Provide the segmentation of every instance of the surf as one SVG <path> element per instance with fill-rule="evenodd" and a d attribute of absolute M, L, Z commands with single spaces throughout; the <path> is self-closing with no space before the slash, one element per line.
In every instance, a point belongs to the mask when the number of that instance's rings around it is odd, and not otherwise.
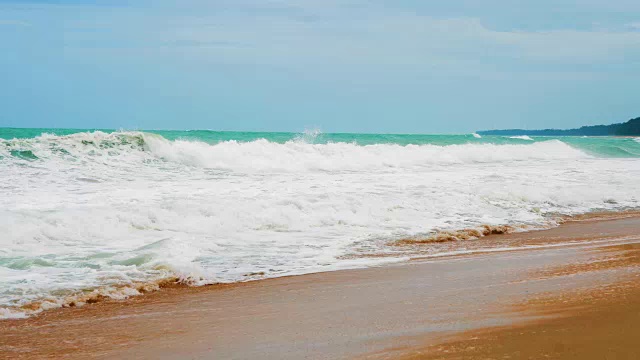
<path fill-rule="evenodd" d="M 454 249 L 465 241 L 480 241 L 489 229 L 528 229 L 553 226 L 555 216 L 579 214 L 596 210 L 619 211 L 640 206 L 640 163 L 635 155 L 640 144 L 632 139 L 536 138 L 532 141 L 487 136 L 477 139 L 467 135 L 334 134 L 311 131 L 305 134 L 257 133 L 110 131 L 43 132 L 30 130 L 22 134 L 16 131 L 0 141 L 0 228 L 11 229 L 0 240 L 0 317 L 24 316 L 49 308 L 101 297 L 135 296 L 148 284 L 156 284 L 170 278 L 191 285 L 234 282 L 373 265 L 407 258 L 410 247 L 396 246 L 403 239 L 416 239 L 435 255 L 442 250 L 429 244 L 448 240 Z"/>

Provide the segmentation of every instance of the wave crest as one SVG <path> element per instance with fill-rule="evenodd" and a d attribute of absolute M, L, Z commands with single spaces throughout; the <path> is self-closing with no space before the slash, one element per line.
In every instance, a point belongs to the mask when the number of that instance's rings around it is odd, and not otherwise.
<path fill-rule="evenodd" d="M 533 141 L 534 139 L 526 135 L 521 135 L 519 136 L 511 136 L 508 138 L 512 139 L 525 140 L 529 141 Z"/>
<path fill-rule="evenodd" d="M 421 168 L 437 165 L 502 162 L 532 160 L 573 159 L 588 157 L 585 153 L 558 140 L 552 140 L 530 144 L 462 144 L 441 146 L 428 144 L 420 145 L 377 144 L 369 145 L 360 145 L 352 143 L 334 143 L 314 144 L 314 139 L 322 134 L 318 132 L 311 132 L 303 138 L 277 143 L 262 139 L 248 142 L 226 141 L 213 144 L 190 140 L 168 140 L 157 134 L 137 132 L 122 132 L 106 133 L 97 131 L 58 136 L 45 134 L 36 138 L 26 139 L 0 140 L 0 156 L 27 161 L 56 159 L 107 162 L 112 166 L 115 158 L 119 164 L 130 162 L 138 163 L 148 161 L 159 160 L 194 166 L 234 171 L 329 171 L 392 170 L 398 168 Z"/>
<path fill-rule="evenodd" d="M 0 139 L 0 156 L 31 160 L 56 158 L 67 158 L 84 159 L 88 157 L 111 156 L 145 150 L 145 137 L 152 135 L 139 132 L 119 132 L 107 133 L 101 131 L 83 132 L 60 136 L 46 133 L 34 138 L 4 140 Z"/>
<path fill-rule="evenodd" d="M 532 160 L 575 159 L 589 157 L 586 154 L 558 140 L 553 140 L 526 145 L 467 144 L 443 146 L 429 145 L 397 145 L 393 144 L 359 145 L 348 143 L 309 144 L 304 142 L 290 141 L 283 144 L 262 140 L 247 142 L 227 141 L 212 145 L 200 142 L 178 140 L 173 142 L 160 138 L 146 138 L 147 144 L 151 152 L 160 158 L 189 165 L 228 170 L 253 171 L 337 171 L 386 170 L 431 167 L 429 166 L 474 163 L 487 163 Z"/>

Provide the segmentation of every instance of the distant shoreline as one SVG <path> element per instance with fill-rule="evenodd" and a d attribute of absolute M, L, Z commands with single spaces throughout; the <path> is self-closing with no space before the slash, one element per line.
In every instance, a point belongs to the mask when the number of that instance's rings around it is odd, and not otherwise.
<path fill-rule="evenodd" d="M 585 126 L 575 129 L 569 129 L 565 130 L 557 129 L 528 130 L 520 129 L 488 130 L 478 131 L 477 134 L 482 135 L 516 136 L 520 135 L 537 136 L 604 136 L 631 137 L 640 136 L 640 116 L 634 119 L 631 119 L 624 123 L 619 123 L 608 125 Z"/>

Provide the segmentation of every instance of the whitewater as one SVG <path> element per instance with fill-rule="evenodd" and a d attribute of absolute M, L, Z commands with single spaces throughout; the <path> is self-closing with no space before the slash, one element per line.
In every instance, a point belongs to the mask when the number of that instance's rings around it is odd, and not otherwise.
<path fill-rule="evenodd" d="M 559 215 L 574 215 L 592 211 L 636 209 L 640 206 L 640 142 L 624 138 L 516 138 L 467 135 L 419 135 L 240 133 L 198 132 L 72 131 L 0 129 L 0 274 L 0 317 L 22 317 L 50 308 L 86 302 L 87 296 L 99 295 L 122 298 L 153 288 L 158 281 L 175 278 L 190 285 L 245 281 L 271 277 L 362 267 L 406 259 L 408 255 L 391 244 L 399 239 L 427 237 L 437 232 L 505 225 L 523 230 L 551 226 Z"/>

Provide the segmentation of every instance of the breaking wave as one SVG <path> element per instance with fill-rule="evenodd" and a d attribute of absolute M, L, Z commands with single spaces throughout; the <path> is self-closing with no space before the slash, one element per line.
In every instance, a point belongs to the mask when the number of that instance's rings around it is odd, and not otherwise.
<path fill-rule="evenodd" d="M 474 240 L 491 235 L 501 235 L 524 229 L 506 225 L 483 225 L 479 227 L 467 229 L 446 231 L 440 231 L 428 236 L 419 236 L 397 240 L 391 243 L 392 245 L 399 246 L 405 246 L 458 241 Z"/>
<path fill-rule="evenodd" d="M 0 156 L 26 161 L 47 160 L 59 160 L 103 163 L 107 165 L 125 165 L 131 162 L 144 162 L 165 161 L 221 170 L 259 171 L 366 171 L 375 169 L 418 168 L 438 165 L 560 159 L 577 159 L 590 157 L 586 153 L 557 140 L 550 140 L 526 145 L 518 144 L 462 144 L 443 146 L 426 144 L 419 145 L 376 144 L 363 146 L 351 143 L 336 143 L 314 144 L 314 140 L 320 133 L 310 132 L 295 140 L 277 143 L 262 139 L 248 142 L 226 141 L 213 144 L 190 140 L 168 140 L 157 134 L 134 132 L 116 132 L 112 133 L 92 132 L 64 136 L 46 135 L 29 139 L 0 140 Z"/>

